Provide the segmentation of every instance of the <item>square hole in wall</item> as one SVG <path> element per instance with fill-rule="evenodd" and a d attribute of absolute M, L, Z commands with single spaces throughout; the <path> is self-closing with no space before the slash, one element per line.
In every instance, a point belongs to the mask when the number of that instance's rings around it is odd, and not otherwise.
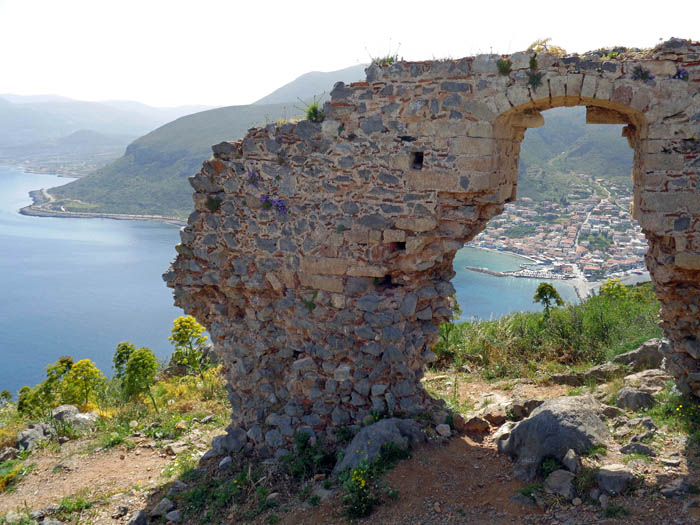
<path fill-rule="evenodd" d="M 420 170 L 423 166 L 424 156 L 424 152 L 420 151 L 411 153 L 411 168 L 415 170 Z"/>

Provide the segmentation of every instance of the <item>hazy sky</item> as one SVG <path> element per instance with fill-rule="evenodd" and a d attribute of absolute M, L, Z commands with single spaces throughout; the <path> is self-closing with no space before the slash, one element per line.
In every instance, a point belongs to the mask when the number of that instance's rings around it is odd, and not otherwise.
<path fill-rule="evenodd" d="M 573 52 L 617 45 L 648 47 L 671 36 L 700 39 L 700 2 L 693 0 L 667 2 L 623 1 L 554 2 L 439 0 L 389 2 L 378 0 L 331 1 L 209 0 L 0 0 L 0 93 L 31 94 L 56 94 L 83 100 L 129 99 L 161 107 L 185 104 L 226 105 L 250 103 L 307 71 L 330 71 L 369 61 L 370 57 L 396 53 L 408 60 L 466 56 L 486 52 L 509 53 L 525 49 L 536 38 L 552 37 L 553 43 Z"/>

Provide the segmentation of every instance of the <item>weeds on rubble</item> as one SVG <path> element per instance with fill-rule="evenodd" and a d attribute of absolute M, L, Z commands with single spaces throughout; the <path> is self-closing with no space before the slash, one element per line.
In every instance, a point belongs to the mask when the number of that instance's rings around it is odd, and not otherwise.
<path fill-rule="evenodd" d="M 312 102 L 307 104 L 305 101 L 300 98 L 298 99 L 303 105 L 304 103 L 304 108 L 296 108 L 303 111 L 307 120 L 316 123 L 321 123 L 325 118 L 325 114 L 320 107 L 320 98 L 318 98 L 314 95 Z M 320 96 L 323 97 L 325 93 Z"/>
<path fill-rule="evenodd" d="M 394 499 L 399 497 L 398 491 L 390 487 L 380 479 L 383 474 L 394 467 L 398 461 L 410 458 L 410 451 L 404 449 L 393 443 L 389 442 L 382 446 L 379 458 L 371 464 L 365 460 L 354 468 L 347 470 L 339 475 L 339 479 L 345 492 L 343 500 L 345 508 L 345 513 L 348 518 L 353 519 L 368 516 L 376 506 L 382 502 L 384 496 Z"/>
<path fill-rule="evenodd" d="M 542 78 L 544 77 L 544 73 L 539 71 L 525 71 L 528 78 L 528 84 L 534 91 L 542 85 Z"/>
<path fill-rule="evenodd" d="M 671 77 L 674 79 L 679 79 L 684 81 L 688 81 L 689 77 L 689 72 L 685 69 L 681 69 L 677 68 L 676 73 Z"/>
<path fill-rule="evenodd" d="M 293 477 L 297 479 L 307 479 L 319 474 L 329 474 L 335 463 L 335 456 L 322 444 L 320 440 L 312 439 L 308 433 L 304 432 L 300 432 L 294 436 L 295 447 L 294 453 L 285 457 L 284 461 Z"/>
<path fill-rule="evenodd" d="M 606 518 L 622 518 L 630 515 L 630 511 L 622 505 L 615 503 L 609 503 L 604 509 L 603 513 Z"/>

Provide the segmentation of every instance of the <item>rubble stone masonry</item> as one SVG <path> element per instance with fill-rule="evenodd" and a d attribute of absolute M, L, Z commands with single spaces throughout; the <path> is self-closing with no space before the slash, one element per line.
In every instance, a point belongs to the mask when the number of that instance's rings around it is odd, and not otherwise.
<path fill-rule="evenodd" d="M 543 125 L 541 110 L 563 106 L 586 105 L 588 123 L 626 123 L 623 133 L 634 150 L 634 214 L 650 242 L 646 262 L 656 285 L 664 330 L 672 343 L 667 361 L 682 390 L 700 393 L 700 43 L 673 39 L 646 53 L 605 60 L 597 53 L 561 57 L 539 52 L 532 70 L 529 51 L 506 56 L 482 55 L 454 60 L 395 63 L 386 67 L 368 66 L 366 81 L 334 86 L 322 123 L 303 121 L 251 129 L 242 140 L 214 145 L 214 155 L 192 179 L 195 209 L 181 235 L 177 258 L 163 278 L 174 289 L 175 303 L 206 326 L 226 367 L 233 414 L 225 446 L 227 450 L 255 449 L 262 454 L 284 454 L 297 431 L 306 431 L 333 442 L 337 428 L 361 421 L 373 411 L 412 415 L 431 408 L 431 401 L 419 383 L 425 362 L 431 362 L 440 324 L 450 320 L 454 253 L 483 230 L 487 222 L 516 197 L 519 148 L 526 128 Z M 511 72 L 499 74 L 497 59 L 510 59 Z"/>

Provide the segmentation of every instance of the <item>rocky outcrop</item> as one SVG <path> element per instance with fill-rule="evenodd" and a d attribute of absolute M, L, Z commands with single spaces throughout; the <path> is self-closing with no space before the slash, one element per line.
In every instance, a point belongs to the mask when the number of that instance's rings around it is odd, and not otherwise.
<path fill-rule="evenodd" d="M 607 442 L 609 435 L 608 429 L 597 414 L 597 402 L 588 397 L 562 397 L 549 400 L 533 411 L 529 417 L 514 426 L 507 437 L 497 441 L 499 452 L 510 455 L 517 460 L 515 472 L 517 477 L 524 481 L 531 481 L 536 477 L 542 461 L 545 457 L 551 457 L 561 462 L 570 450 L 578 454 L 586 453 L 591 449 Z"/>
<path fill-rule="evenodd" d="M 634 350 L 618 355 L 612 359 L 612 362 L 628 366 L 634 371 L 637 372 L 648 369 L 656 369 L 660 368 L 663 360 L 664 354 L 669 351 L 669 342 L 663 339 L 650 339 Z"/>
<path fill-rule="evenodd" d="M 432 360 L 439 325 L 452 318 L 451 301 L 454 254 L 517 196 L 517 172 L 520 144 L 526 129 L 544 124 L 540 111 L 559 106 L 586 105 L 588 122 L 625 124 L 624 134 L 635 151 L 633 209 L 650 243 L 646 259 L 662 305 L 661 318 L 670 344 L 666 354 L 668 366 L 683 390 L 700 393 L 700 315 L 700 202 L 695 174 L 700 155 L 697 121 L 700 116 L 699 43 L 676 39 L 660 45 L 643 58 L 601 62 L 598 55 L 560 57 L 541 52 L 535 59 L 539 83 L 528 83 L 532 53 L 522 52 L 506 57 L 487 55 L 444 61 L 404 62 L 367 68 L 367 81 L 333 87 L 323 122 L 300 121 L 251 129 L 243 140 L 218 144 L 200 173 L 191 178 L 195 208 L 182 232 L 176 260 L 164 278 L 174 290 L 175 302 L 207 327 L 229 378 L 233 420 L 229 431 L 264 453 L 290 446 L 294 434 L 305 428 L 332 442 L 337 427 L 360 422 L 372 411 L 413 415 L 431 408 L 432 402 L 419 383 L 424 364 Z M 496 61 L 510 59 L 512 72 L 501 76 Z M 644 71 L 657 77 L 647 82 L 633 71 Z"/>

